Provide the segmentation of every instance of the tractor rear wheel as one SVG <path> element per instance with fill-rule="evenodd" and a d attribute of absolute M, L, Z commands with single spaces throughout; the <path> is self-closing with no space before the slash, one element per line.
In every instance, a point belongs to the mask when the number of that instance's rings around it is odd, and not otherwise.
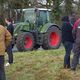
<path fill-rule="evenodd" d="M 28 32 L 24 32 L 22 33 L 19 35 L 18 35 L 16 43 L 16 45 L 19 51 L 26 51 L 33 50 L 34 46 L 34 38 L 32 34 L 33 33 Z"/>
<path fill-rule="evenodd" d="M 53 27 L 50 27 L 44 35 L 43 39 L 43 43 L 42 48 L 46 50 L 49 49 L 55 49 L 59 48 L 61 41 L 61 35 L 60 30 L 55 26 L 51 26 Z"/>

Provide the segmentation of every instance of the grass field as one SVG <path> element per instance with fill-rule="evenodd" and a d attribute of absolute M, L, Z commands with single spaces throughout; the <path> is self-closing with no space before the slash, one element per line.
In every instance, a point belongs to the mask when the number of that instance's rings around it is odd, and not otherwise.
<path fill-rule="evenodd" d="M 14 53 L 14 64 L 10 65 L 12 66 L 6 67 L 6 74 L 7 80 L 80 80 L 80 71 L 78 66 L 78 70 L 75 72 L 71 72 L 73 71 L 63 69 L 63 63 L 64 53 L 64 49 L 58 49 L 56 50 L 48 50 L 44 51 L 46 50 L 42 50 L 27 52 L 21 52 L 23 53 L 18 52 Z"/>

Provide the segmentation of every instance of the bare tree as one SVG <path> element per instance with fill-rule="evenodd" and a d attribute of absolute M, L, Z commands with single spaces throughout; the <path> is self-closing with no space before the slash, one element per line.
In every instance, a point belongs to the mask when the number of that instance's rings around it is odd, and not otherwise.
<path fill-rule="evenodd" d="M 64 5 L 65 11 L 65 15 L 70 15 L 72 11 L 72 4 L 73 0 L 65 0 L 65 7 Z"/>

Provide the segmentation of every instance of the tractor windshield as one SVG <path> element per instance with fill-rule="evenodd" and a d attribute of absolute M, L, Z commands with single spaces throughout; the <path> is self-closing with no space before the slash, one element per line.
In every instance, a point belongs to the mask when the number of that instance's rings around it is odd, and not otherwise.
<path fill-rule="evenodd" d="M 35 23 L 36 17 L 35 18 L 36 14 L 35 15 L 34 10 L 25 10 L 24 13 L 24 21 L 27 22 L 27 21 L 33 23 Z"/>

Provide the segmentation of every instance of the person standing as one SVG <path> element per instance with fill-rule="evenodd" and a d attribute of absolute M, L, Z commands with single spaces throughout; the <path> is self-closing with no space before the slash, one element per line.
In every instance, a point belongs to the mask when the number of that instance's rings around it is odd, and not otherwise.
<path fill-rule="evenodd" d="M 76 16 L 76 20 L 77 19 L 73 26 L 73 36 L 75 41 L 73 47 L 73 53 L 74 53 L 72 61 L 71 70 L 74 70 L 75 72 L 78 62 L 79 64 L 80 52 L 80 20 L 79 16 Z"/>
<path fill-rule="evenodd" d="M 1 24 L 0 27 L 0 80 L 6 80 L 5 72 L 4 67 L 4 56 L 6 47 L 10 44 L 11 39 L 11 35 L 6 28 L 4 28 Z"/>
<path fill-rule="evenodd" d="M 65 49 L 64 63 L 64 68 L 67 69 L 65 68 L 70 68 L 70 56 L 73 45 L 74 40 L 72 34 L 72 25 L 70 23 L 69 17 L 68 16 L 64 16 L 63 18 L 62 16 L 62 42 Z"/>
<path fill-rule="evenodd" d="M 7 62 L 5 66 L 8 66 L 13 63 L 13 59 L 12 46 L 12 40 L 9 46 L 8 46 L 6 50 L 8 55 L 8 64 Z M 6 18 L 5 17 L 5 21 L 7 25 L 7 29 L 10 33 L 12 36 L 13 38 L 14 27 L 12 23 L 12 21 L 9 17 L 8 19 Z"/>

